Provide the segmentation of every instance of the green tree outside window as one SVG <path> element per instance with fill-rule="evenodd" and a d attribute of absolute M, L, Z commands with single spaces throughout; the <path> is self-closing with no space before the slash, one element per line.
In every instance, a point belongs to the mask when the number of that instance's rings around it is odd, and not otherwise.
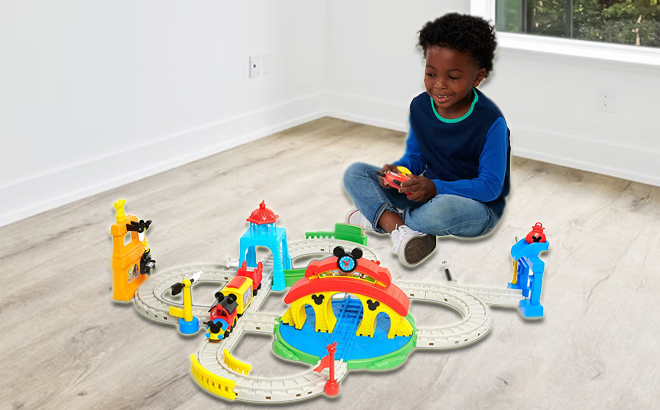
<path fill-rule="evenodd" d="M 660 0 L 496 0 L 496 28 L 500 31 L 525 33 L 539 35 L 651 47 L 660 47 Z"/>

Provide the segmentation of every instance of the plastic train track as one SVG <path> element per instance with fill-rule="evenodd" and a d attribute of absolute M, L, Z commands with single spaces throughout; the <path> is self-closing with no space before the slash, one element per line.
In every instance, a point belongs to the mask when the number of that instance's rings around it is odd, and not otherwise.
<path fill-rule="evenodd" d="M 311 369 L 300 374 L 268 379 L 249 376 L 230 367 L 227 363 L 225 352 L 230 353 L 245 332 L 273 334 L 280 315 L 257 312 L 271 289 L 272 254 L 263 261 L 262 288 L 242 317 L 229 338 L 216 342 L 204 341 L 194 356 L 205 373 L 234 384 L 231 390 L 232 399 L 260 402 L 284 402 L 322 394 L 328 377 L 328 370 L 317 373 Z M 523 297 L 520 290 L 484 288 L 469 286 L 397 281 L 397 285 L 412 299 L 436 302 L 455 309 L 462 314 L 463 320 L 459 323 L 447 326 L 431 327 L 421 327 L 417 329 L 417 348 L 448 349 L 475 342 L 484 337 L 491 330 L 492 318 L 488 305 L 516 306 Z M 137 310 L 152 320 L 176 323 L 177 318 L 169 316 L 169 306 L 182 306 L 164 298 L 171 285 L 191 276 L 194 272 L 203 271 L 200 282 L 227 282 L 236 274 L 236 267 L 207 264 L 187 266 L 166 270 L 145 282 L 138 290 L 134 299 Z M 289 253 L 292 259 L 315 255 L 330 255 L 335 246 L 349 248 L 359 247 L 368 259 L 377 260 L 376 255 L 366 247 L 351 242 L 331 239 L 308 239 L 289 243 Z M 206 326 L 202 323 L 208 319 L 208 307 L 193 306 L 193 313 L 200 321 L 200 327 Z M 347 374 L 347 364 L 340 360 L 335 362 L 335 377 L 339 381 Z M 212 392 L 218 387 L 209 377 L 206 389 Z"/>

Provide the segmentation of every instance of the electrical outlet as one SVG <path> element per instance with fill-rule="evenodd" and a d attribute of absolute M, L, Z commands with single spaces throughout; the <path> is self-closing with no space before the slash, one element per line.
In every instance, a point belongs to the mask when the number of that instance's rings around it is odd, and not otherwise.
<path fill-rule="evenodd" d="M 601 111 L 609 113 L 614 113 L 616 110 L 616 95 L 613 89 L 609 88 L 603 88 L 600 93 L 599 104 Z"/>
<path fill-rule="evenodd" d="M 261 62 L 261 56 L 259 55 L 253 55 L 249 57 L 249 72 L 250 78 L 254 78 L 260 76 L 261 74 L 262 63 Z"/>

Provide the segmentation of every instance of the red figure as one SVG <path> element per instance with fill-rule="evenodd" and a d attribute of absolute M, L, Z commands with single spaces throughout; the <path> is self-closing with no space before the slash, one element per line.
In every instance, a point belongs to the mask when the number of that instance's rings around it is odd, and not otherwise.
<path fill-rule="evenodd" d="M 339 394 L 339 386 L 338 382 L 334 378 L 334 355 L 336 352 L 336 348 L 337 342 L 331 343 L 333 344 L 327 346 L 327 348 L 329 355 L 324 357 L 321 361 L 319 366 L 313 370 L 320 373 L 323 369 L 328 368 L 330 369 L 329 379 L 325 385 L 325 391 L 326 395 L 331 396 L 335 396 Z"/>
<path fill-rule="evenodd" d="M 546 243 L 546 236 L 543 232 L 544 228 L 540 222 L 538 222 L 532 227 L 532 231 L 527 234 L 525 238 L 526 242 L 530 244 L 533 243 Z"/>

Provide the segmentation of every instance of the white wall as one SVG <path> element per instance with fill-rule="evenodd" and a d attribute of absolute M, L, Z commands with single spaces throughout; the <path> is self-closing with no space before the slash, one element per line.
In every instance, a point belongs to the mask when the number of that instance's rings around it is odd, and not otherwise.
<path fill-rule="evenodd" d="M 343 0 L 332 0 L 328 5 L 328 57 L 330 91 L 328 101 L 328 109 L 331 116 L 401 130 L 407 130 L 409 104 L 415 96 L 424 91 L 424 60 L 420 49 L 416 46 L 419 32 L 425 23 L 451 11 L 469 14 L 469 0 L 427 0 L 393 1 L 363 0 L 359 1 Z"/>
<path fill-rule="evenodd" d="M 502 49 L 496 64 L 497 72 L 483 89 L 503 108 L 512 132 L 512 149 L 516 155 L 660 186 L 660 128 L 658 124 L 658 106 L 657 99 L 660 94 L 660 67 L 598 60 L 508 49 Z M 600 107 L 600 96 L 603 89 L 613 90 L 615 97 L 614 112 L 603 112 Z"/>
<path fill-rule="evenodd" d="M 5 0 L 0 5 L 0 226 L 71 201 L 114 187 L 322 116 L 321 105 L 326 73 L 326 0 L 247 1 L 211 0 L 183 1 L 172 0 L 112 1 L 67 0 Z M 272 58 L 271 75 L 248 79 L 248 55 L 269 52 Z"/>
<path fill-rule="evenodd" d="M 409 101 L 423 90 L 423 58 L 416 46 L 418 32 L 425 23 L 449 11 L 469 13 L 470 0 L 358 0 L 249 0 L 245 1 L 199 0 L 192 2 L 161 0 L 94 2 L 83 0 L 5 0 L 0 5 L 0 226 L 71 201 L 112 188 L 325 115 L 406 131 Z M 500 106 L 512 131 L 513 154 L 660 185 L 660 141 L 657 130 L 657 96 L 660 92 L 660 67 L 647 67 L 501 48 L 496 59 L 494 74 L 480 88 Z M 269 52 L 274 57 L 271 75 L 248 79 L 248 55 Z M 616 113 L 598 111 L 597 99 L 604 84 L 616 93 Z"/>
<path fill-rule="evenodd" d="M 499 48 L 493 74 L 479 87 L 502 109 L 512 133 L 512 151 L 516 155 L 634 180 L 660 186 L 660 139 L 657 98 L 660 93 L 660 67 L 646 66 Z M 409 105 L 412 98 L 423 91 L 423 62 L 421 52 L 416 49 L 417 33 L 425 22 L 451 11 L 466 13 L 470 11 L 470 0 L 438 1 L 412 0 L 405 2 L 361 1 L 359 7 L 351 0 L 336 0 L 329 3 L 329 77 L 330 91 L 328 109 L 332 116 L 406 131 Z M 602 88 L 612 90 L 616 96 L 615 113 L 605 113 L 598 108 Z M 401 153 L 393 153 L 394 159 Z"/>

